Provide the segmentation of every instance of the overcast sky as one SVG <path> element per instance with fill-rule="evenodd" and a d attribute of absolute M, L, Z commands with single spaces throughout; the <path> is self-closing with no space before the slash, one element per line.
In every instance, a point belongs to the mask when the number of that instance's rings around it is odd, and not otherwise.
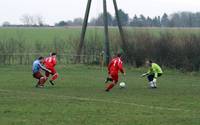
<path fill-rule="evenodd" d="M 46 23 L 53 25 L 54 23 L 59 21 L 62 20 L 68 20 L 72 19 L 76 17 L 83 17 L 84 15 L 85 10 L 87 2 L 87 0 L 0 0 L 0 23 L 1 25 L 4 21 L 8 21 L 13 24 L 20 23 L 21 23 L 20 19 L 24 14 L 35 15 L 39 15 L 44 17 Z M 169 13 L 171 13 L 181 11 L 190 11 L 195 12 L 200 11 L 200 0 L 117 0 L 118 6 L 120 8 L 129 14 L 130 17 L 133 17 L 135 14 L 140 15 L 138 14 L 143 14 L 146 16 L 158 16 L 164 13 L 164 12 Z M 102 1 L 104 0 L 93 0 L 92 5 L 90 16 L 91 19 L 91 17 L 95 17 L 99 14 L 98 13 L 102 12 Z M 113 15 L 114 11 L 113 4 L 112 5 L 112 0 L 107 0 L 108 11 L 112 13 Z"/>

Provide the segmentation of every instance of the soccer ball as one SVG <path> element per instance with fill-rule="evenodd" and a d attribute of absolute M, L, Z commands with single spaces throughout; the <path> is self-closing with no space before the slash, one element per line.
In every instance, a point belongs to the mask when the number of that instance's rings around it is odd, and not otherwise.
<path fill-rule="evenodd" d="M 119 84 L 120 88 L 125 88 L 126 86 L 125 82 L 122 82 Z"/>

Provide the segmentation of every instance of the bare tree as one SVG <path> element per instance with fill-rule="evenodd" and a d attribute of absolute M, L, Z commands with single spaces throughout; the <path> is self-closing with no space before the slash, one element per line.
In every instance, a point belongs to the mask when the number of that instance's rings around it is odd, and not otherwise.
<path fill-rule="evenodd" d="M 44 20 L 43 16 L 39 15 L 36 15 L 35 18 L 36 24 L 39 26 L 43 26 L 44 24 Z"/>
<path fill-rule="evenodd" d="M 39 15 L 36 15 L 32 16 L 34 15 L 24 14 L 20 19 L 23 24 L 27 26 L 43 26 L 44 24 L 44 20 L 43 16 Z"/>
<path fill-rule="evenodd" d="M 31 25 L 31 21 L 30 16 L 31 15 L 26 14 L 22 15 L 22 17 L 20 19 L 21 22 L 25 25 Z"/>
<path fill-rule="evenodd" d="M 34 16 L 30 15 L 29 17 L 30 23 L 30 25 L 33 25 L 31 26 L 36 25 L 36 18 Z"/>
<path fill-rule="evenodd" d="M 6 21 L 2 23 L 2 26 L 5 27 L 12 25 L 9 23 L 11 22 Z"/>

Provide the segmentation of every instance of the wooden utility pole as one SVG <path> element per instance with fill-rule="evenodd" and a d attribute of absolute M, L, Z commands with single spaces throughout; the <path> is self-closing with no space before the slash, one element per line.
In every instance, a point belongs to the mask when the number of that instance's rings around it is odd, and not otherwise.
<path fill-rule="evenodd" d="M 88 1 L 85 13 L 84 21 L 82 27 L 81 36 L 79 45 L 77 51 L 77 56 L 75 61 L 76 63 L 80 63 L 81 53 L 84 43 L 85 35 L 87 28 L 88 20 L 90 11 L 91 5 L 92 0 L 88 0 Z"/>
<path fill-rule="evenodd" d="M 105 50 L 106 64 L 108 65 L 109 64 L 110 56 L 110 50 L 109 43 L 108 28 L 108 20 L 107 5 L 106 0 L 103 0 L 103 8 L 104 22 L 104 27 L 105 41 Z"/>
<path fill-rule="evenodd" d="M 105 47 L 104 45 L 106 63 L 108 66 L 108 64 L 110 60 L 110 47 L 109 43 L 108 26 L 108 21 L 107 4 L 107 0 L 103 0 L 103 6 L 104 28 L 105 42 L 104 40 L 105 45 L 104 43 Z M 84 44 L 85 32 L 86 34 L 88 20 L 91 4 L 92 0 L 88 0 L 87 6 L 86 8 L 84 20 L 82 28 L 81 36 L 79 45 L 77 50 L 77 54 L 76 63 L 79 63 L 80 61 L 81 54 L 82 48 Z M 113 2 L 115 10 L 116 17 L 118 24 L 118 26 L 122 42 L 123 48 L 126 48 L 127 47 L 125 39 L 123 30 L 120 19 L 118 11 L 117 3 L 116 0 L 113 0 Z"/>
<path fill-rule="evenodd" d="M 116 17 L 117 21 L 120 34 L 122 42 L 123 49 L 126 49 L 127 47 L 127 45 L 125 39 L 124 33 L 121 22 L 119 15 L 118 8 L 116 0 L 113 0 L 113 1 L 115 12 Z"/>

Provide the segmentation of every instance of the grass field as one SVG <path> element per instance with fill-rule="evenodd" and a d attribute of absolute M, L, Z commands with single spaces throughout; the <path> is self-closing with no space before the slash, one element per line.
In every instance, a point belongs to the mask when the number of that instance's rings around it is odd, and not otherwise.
<path fill-rule="evenodd" d="M 121 89 L 117 86 L 109 93 L 104 92 L 104 88 L 105 84 L 103 82 L 106 75 L 106 70 L 102 71 L 99 67 L 95 66 L 75 65 L 71 65 L 67 66 L 59 66 L 58 70 L 60 76 L 55 87 L 48 84 L 44 89 L 36 89 L 34 85 L 36 81 L 31 76 L 31 66 L 0 66 L 0 72 L 1 76 L 0 83 L 0 125 L 200 125 L 200 78 L 198 74 L 196 75 L 185 74 L 174 71 L 165 71 L 165 74 L 159 80 L 158 89 L 148 89 L 147 87 L 146 80 L 138 77 L 146 70 L 142 69 L 127 68 L 127 75 L 126 77 L 127 89 Z"/>

